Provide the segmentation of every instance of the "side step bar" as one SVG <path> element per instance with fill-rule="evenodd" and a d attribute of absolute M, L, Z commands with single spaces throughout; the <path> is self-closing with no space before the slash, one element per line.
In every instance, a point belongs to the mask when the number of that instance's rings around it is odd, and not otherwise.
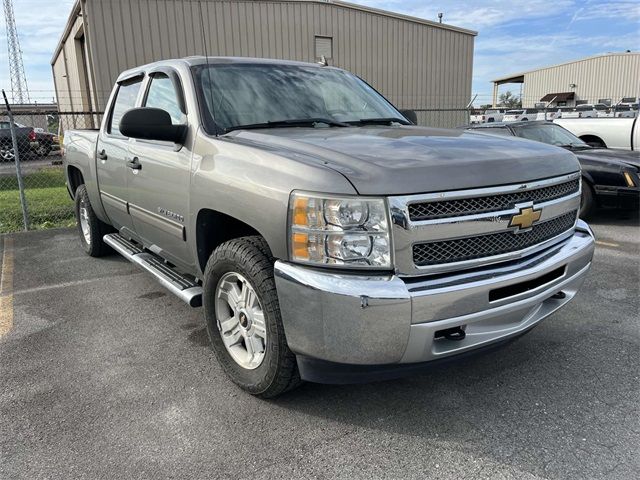
<path fill-rule="evenodd" d="M 192 307 L 200 307 L 202 304 L 202 287 L 189 278 L 185 277 L 171 268 L 158 256 L 152 253 L 143 250 L 137 245 L 118 234 L 114 233 L 103 236 L 103 241 L 120 254 L 133 263 L 138 265 L 153 275 L 162 285 L 173 293 Z"/>

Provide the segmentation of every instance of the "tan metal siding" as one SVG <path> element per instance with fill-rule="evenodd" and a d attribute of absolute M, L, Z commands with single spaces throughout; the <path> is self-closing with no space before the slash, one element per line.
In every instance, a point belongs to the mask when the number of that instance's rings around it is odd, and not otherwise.
<path fill-rule="evenodd" d="M 555 66 L 530 72 L 524 74 L 523 101 L 524 106 L 532 106 L 548 93 L 572 91 L 570 84 L 576 84 L 575 92 L 578 100 L 587 100 L 590 104 L 602 98 L 611 98 L 614 103 L 627 96 L 640 96 L 640 53 L 621 53 L 586 59 L 562 65 Z"/>
<path fill-rule="evenodd" d="M 204 54 L 201 30 L 203 20 L 207 34 L 207 54 L 215 55 L 255 56 L 315 62 L 315 35 L 328 36 L 333 38 L 333 58 L 329 63 L 352 71 L 363 78 L 400 108 L 428 109 L 433 108 L 464 108 L 470 99 L 474 35 L 333 3 L 276 1 L 202 0 L 202 15 L 198 0 L 86 0 L 84 21 L 88 23 L 88 42 L 94 66 L 98 109 L 103 109 L 114 81 L 121 71 L 143 64 L 162 59 Z M 420 122 L 438 126 L 454 126 L 465 121 L 465 112 L 419 112 Z"/>

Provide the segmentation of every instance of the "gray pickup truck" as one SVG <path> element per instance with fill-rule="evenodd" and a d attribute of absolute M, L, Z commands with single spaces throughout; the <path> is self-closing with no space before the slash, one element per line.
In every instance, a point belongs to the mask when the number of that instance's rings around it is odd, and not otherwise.
<path fill-rule="evenodd" d="M 580 168 L 576 157 L 566 150 L 527 140 L 416 126 L 364 81 L 341 69 L 313 64 L 257 59 L 192 57 L 155 63 L 126 71 L 116 81 L 100 131 L 67 131 L 64 140 L 64 161 L 69 191 L 75 201 L 81 244 L 90 256 L 100 256 L 114 250 L 155 276 L 163 285 L 192 307 L 203 306 L 209 337 L 219 362 L 232 380 L 253 395 L 272 398 L 305 380 L 332 384 L 398 377 L 448 359 L 506 342 L 527 331 L 575 297 L 591 264 L 595 240 L 588 226 L 577 217 L 580 206 Z"/>

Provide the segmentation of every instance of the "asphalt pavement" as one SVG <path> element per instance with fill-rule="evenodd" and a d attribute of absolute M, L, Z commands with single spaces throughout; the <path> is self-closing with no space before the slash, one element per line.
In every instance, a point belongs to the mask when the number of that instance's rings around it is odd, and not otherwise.
<path fill-rule="evenodd" d="M 48 157 L 30 157 L 21 161 L 21 173 L 24 175 L 36 172 L 47 166 L 61 162 L 61 158 L 58 151 L 54 151 Z M 16 167 L 14 161 L 6 162 L 0 161 L 0 183 L 4 177 L 9 177 L 14 178 L 16 174 Z"/>
<path fill-rule="evenodd" d="M 3 276 L 0 289 L 0 479 L 138 479 L 191 478 L 199 479 L 348 478 L 628 479 L 637 477 L 640 467 L 640 229 L 638 221 L 605 211 L 591 223 L 598 237 L 594 264 L 582 290 L 572 302 L 522 338 L 499 350 L 436 368 L 426 374 L 400 380 L 348 386 L 307 385 L 276 400 L 262 401 L 242 392 L 226 379 L 209 346 L 201 310 L 190 308 L 159 286 L 150 276 L 116 255 L 96 260 L 83 255 L 74 230 L 30 232 L 0 237 Z"/>

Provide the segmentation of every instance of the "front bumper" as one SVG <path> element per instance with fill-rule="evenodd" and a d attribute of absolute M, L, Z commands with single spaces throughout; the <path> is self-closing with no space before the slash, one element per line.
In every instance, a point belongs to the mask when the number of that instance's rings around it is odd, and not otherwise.
<path fill-rule="evenodd" d="M 278 261 L 275 266 L 275 278 L 286 337 L 291 350 L 303 359 L 312 359 L 339 364 L 378 366 L 384 365 L 409 366 L 467 352 L 515 337 L 527 331 L 573 298 L 580 287 L 591 264 L 595 244 L 592 232 L 584 222 L 579 221 L 574 235 L 561 243 L 522 260 L 466 271 L 416 278 L 401 278 L 395 275 L 377 276 L 352 275 L 325 271 Z M 460 326 L 467 334 L 461 341 L 442 338 L 436 332 Z"/>
<path fill-rule="evenodd" d="M 636 210 L 640 209 L 640 187 L 634 187 L 606 186 L 601 186 L 595 185 L 595 191 L 596 197 L 599 204 L 604 207 L 610 207 L 623 209 Z"/>

